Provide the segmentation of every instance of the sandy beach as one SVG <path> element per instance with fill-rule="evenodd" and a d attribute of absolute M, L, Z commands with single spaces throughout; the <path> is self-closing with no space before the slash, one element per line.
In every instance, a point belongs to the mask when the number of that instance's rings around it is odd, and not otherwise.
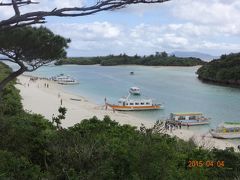
<path fill-rule="evenodd" d="M 62 121 L 62 125 L 64 128 L 72 126 L 77 123 L 84 119 L 88 119 L 95 116 L 101 119 L 106 115 L 110 116 L 112 120 L 114 120 L 122 124 L 128 124 L 139 127 L 143 124 L 147 127 L 151 127 L 155 124 L 146 119 L 137 118 L 126 113 L 119 112 L 117 111 L 113 112 L 113 110 L 109 108 L 106 111 L 104 104 L 98 105 L 90 101 L 84 97 L 78 95 L 70 94 L 64 91 L 63 86 L 56 83 L 56 82 L 44 79 L 39 79 L 35 81 L 31 81 L 29 76 L 22 75 L 18 77 L 18 83 L 16 86 L 20 91 L 22 98 L 23 107 L 27 111 L 40 114 L 44 116 L 47 119 L 51 120 L 53 116 L 58 114 L 58 109 L 61 105 L 62 101 L 62 106 L 67 108 L 66 119 Z M 176 129 L 171 132 L 169 130 L 167 133 L 172 136 L 176 136 L 184 140 L 193 139 L 196 144 L 210 149 L 214 147 L 221 149 L 225 149 L 227 147 L 234 147 L 236 151 L 238 146 L 225 140 L 216 139 L 212 138 L 209 133 L 205 134 L 200 134 L 193 131 L 189 129 Z"/>
<path fill-rule="evenodd" d="M 22 98 L 22 102 L 25 110 L 40 114 L 47 118 L 51 120 L 53 115 L 58 115 L 58 109 L 61 105 L 61 99 L 62 101 L 62 106 L 67 108 L 66 120 L 62 121 L 62 126 L 66 128 L 72 126 L 77 123 L 84 119 L 87 119 L 95 116 L 101 119 L 106 115 L 107 115 L 121 124 L 130 124 L 139 127 L 142 122 L 145 126 L 149 127 L 154 124 L 146 120 L 133 117 L 123 113 L 117 111 L 113 112 L 113 110 L 109 108 L 106 111 L 104 104 L 98 105 L 88 100 L 84 97 L 64 92 L 63 85 L 60 85 L 53 81 L 45 80 L 38 80 L 34 82 L 30 81 L 28 76 L 21 76 L 18 78 L 19 84 L 15 85 L 20 91 Z M 48 84 L 48 87 L 45 87 L 45 84 Z"/>

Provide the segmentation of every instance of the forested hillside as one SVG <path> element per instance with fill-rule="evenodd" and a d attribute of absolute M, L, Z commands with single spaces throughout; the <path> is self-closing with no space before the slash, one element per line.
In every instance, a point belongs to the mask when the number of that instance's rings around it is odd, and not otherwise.
<path fill-rule="evenodd" d="M 199 79 L 204 80 L 202 81 L 218 82 L 216 83 L 227 84 L 236 85 L 240 86 L 240 53 L 234 53 L 227 55 L 223 55 L 218 59 L 212 61 L 206 64 L 200 68 L 199 69 L 197 72 Z"/>
<path fill-rule="evenodd" d="M 103 66 L 125 65 L 135 65 L 156 66 L 192 66 L 201 65 L 205 64 L 205 62 L 198 58 L 185 58 L 175 57 L 174 55 L 168 56 L 167 52 L 164 52 L 160 53 L 156 53 L 155 55 L 145 56 L 142 57 L 137 55 L 133 56 L 129 56 L 125 54 L 121 54 L 117 56 L 112 55 L 99 57 L 89 57 L 69 58 L 63 59 L 59 61 L 56 62 L 56 65 L 70 64 L 87 65 L 99 64 Z"/>

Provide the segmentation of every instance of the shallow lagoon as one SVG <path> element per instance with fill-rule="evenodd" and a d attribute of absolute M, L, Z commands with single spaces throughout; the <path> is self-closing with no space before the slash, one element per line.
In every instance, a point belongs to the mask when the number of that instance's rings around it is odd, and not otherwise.
<path fill-rule="evenodd" d="M 145 96 L 153 98 L 157 103 L 164 103 L 164 109 L 155 111 L 129 112 L 123 112 L 126 113 L 130 113 L 136 116 L 147 118 L 150 121 L 167 118 L 170 112 L 203 112 L 207 117 L 211 117 L 211 125 L 194 128 L 195 129 L 207 131 L 210 128 L 215 128 L 220 123 L 226 121 L 240 121 L 240 89 L 229 87 L 225 87 L 217 85 L 205 84 L 198 80 L 195 73 L 199 67 L 157 67 L 135 66 L 113 66 L 107 67 L 95 65 L 91 66 L 66 65 L 64 66 L 54 66 L 41 68 L 37 71 L 33 73 L 36 75 L 50 77 L 62 73 L 75 77 L 80 83 L 79 85 L 71 86 L 64 86 L 66 91 L 76 93 L 86 97 L 90 100 L 98 104 L 103 104 L 105 96 L 108 101 L 113 103 L 117 101 L 119 98 L 128 94 L 128 90 L 132 85 L 141 88 L 142 94 Z M 129 75 L 132 70 L 135 75 Z"/>

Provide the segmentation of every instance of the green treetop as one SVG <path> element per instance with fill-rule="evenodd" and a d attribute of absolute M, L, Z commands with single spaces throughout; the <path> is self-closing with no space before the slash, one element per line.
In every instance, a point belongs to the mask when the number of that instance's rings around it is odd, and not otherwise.
<path fill-rule="evenodd" d="M 0 82 L 0 93 L 6 84 L 21 74 L 26 71 L 30 72 L 35 70 L 42 66 L 60 58 L 66 57 L 66 53 L 65 49 L 69 46 L 67 45 L 70 41 L 70 39 L 66 39 L 58 35 L 56 35 L 48 29 L 44 27 L 25 27 L 21 28 L 17 28 L 9 30 L 0 31 L 0 54 L 7 58 L 1 60 L 9 61 L 18 64 L 20 68 L 16 71 L 11 73 L 10 75 Z"/>

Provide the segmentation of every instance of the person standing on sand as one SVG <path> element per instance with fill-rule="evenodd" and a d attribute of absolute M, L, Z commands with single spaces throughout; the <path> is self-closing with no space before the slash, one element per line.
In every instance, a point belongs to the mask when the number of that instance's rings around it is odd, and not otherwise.
<path fill-rule="evenodd" d="M 105 96 L 104 100 L 105 104 L 105 110 L 107 110 L 107 100 Z"/>
<path fill-rule="evenodd" d="M 165 129 L 168 130 L 167 126 L 168 126 L 166 121 L 165 124 Z"/>
<path fill-rule="evenodd" d="M 187 122 L 187 129 L 189 129 L 189 124 Z"/>
<path fill-rule="evenodd" d="M 61 106 L 63 102 L 61 98 L 60 102 Z"/>
<path fill-rule="evenodd" d="M 237 147 L 240 152 L 240 145 L 237 146 Z"/>

